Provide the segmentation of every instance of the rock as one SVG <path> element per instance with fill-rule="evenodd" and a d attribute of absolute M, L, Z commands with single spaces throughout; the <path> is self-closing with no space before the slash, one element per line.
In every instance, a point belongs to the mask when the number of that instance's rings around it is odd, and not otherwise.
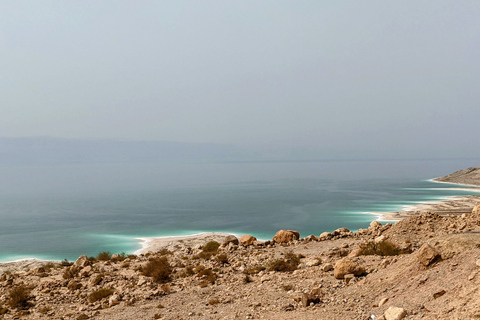
<path fill-rule="evenodd" d="M 229 235 L 223 239 L 222 246 L 225 247 L 227 247 L 231 242 L 234 245 L 239 245 L 239 241 L 237 237 L 233 235 Z"/>
<path fill-rule="evenodd" d="M 346 228 L 339 228 L 337 229 L 332 233 L 334 236 L 341 235 L 349 234 L 350 232 L 351 231 Z"/>
<path fill-rule="evenodd" d="M 92 271 L 92 267 L 91 266 L 87 266 L 81 270 L 80 271 L 80 276 L 83 277 L 88 277 Z"/>
<path fill-rule="evenodd" d="M 298 240 L 300 237 L 299 233 L 297 231 L 291 230 L 279 230 L 275 235 L 272 240 L 276 243 L 286 243 L 290 242 L 294 240 Z"/>
<path fill-rule="evenodd" d="M 250 235 L 242 235 L 239 240 L 240 243 L 245 246 L 253 245 L 254 243 L 257 239 L 254 237 Z"/>
<path fill-rule="evenodd" d="M 477 260 L 476 261 L 476 266 L 480 267 L 480 259 L 479 259 Z"/>
<path fill-rule="evenodd" d="M 352 281 L 355 277 L 354 274 L 346 274 L 345 276 L 344 274 L 344 279 L 346 283 L 347 284 L 351 282 L 351 279 Z"/>
<path fill-rule="evenodd" d="M 321 259 L 317 258 L 309 257 L 304 260 L 305 265 L 308 267 L 318 266 L 321 262 Z"/>
<path fill-rule="evenodd" d="M 75 267 L 79 269 L 83 268 L 89 265 L 90 265 L 90 261 L 89 261 L 87 256 L 86 255 L 82 255 L 77 259 L 73 265 Z"/>
<path fill-rule="evenodd" d="M 335 268 L 334 267 L 331 263 L 327 263 L 322 267 L 324 268 L 322 268 L 324 272 L 327 272 Z"/>
<path fill-rule="evenodd" d="M 320 234 L 318 238 L 320 239 L 318 240 L 324 241 L 322 240 L 327 240 L 331 239 L 332 235 L 332 234 L 328 232 L 324 232 Z"/>
<path fill-rule="evenodd" d="M 406 311 L 402 308 L 394 307 L 390 307 L 385 311 L 384 316 L 386 320 L 398 320 L 403 319 L 406 315 Z"/>
<path fill-rule="evenodd" d="M 480 203 L 477 203 L 474 207 L 472 211 L 473 214 L 480 214 Z"/>
<path fill-rule="evenodd" d="M 378 306 L 379 307 L 380 307 L 384 305 L 388 300 L 388 298 L 383 298 L 379 301 Z"/>
<path fill-rule="evenodd" d="M 103 279 L 103 275 L 101 274 L 96 274 L 90 278 L 90 285 L 94 286 L 100 283 Z"/>
<path fill-rule="evenodd" d="M 442 291 L 439 291 L 433 294 L 434 299 L 436 299 L 444 295 L 446 292 L 445 290 L 440 290 Z"/>
<path fill-rule="evenodd" d="M 311 305 L 312 304 L 317 304 L 321 302 L 320 296 L 319 295 L 315 295 L 304 293 L 301 300 L 302 304 L 303 307 L 307 307 Z"/>
<path fill-rule="evenodd" d="M 356 261 L 350 258 L 344 258 L 336 262 L 334 269 L 334 277 L 337 279 L 343 279 L 346 274 L 353 274 L 356 276 L 363 275 L 361 274 L 365 273 L 365 268 L 362 266 Z"/>
<path fill-rule="evenodd" d="M 116 294 L 114 294 L 109 297 L 109 305 L 110 307 L 119 304 L 119 296 Z"/>
<path fill-rule="evenodd" d="M 360 255 L 361 251 L 361 250 L 362 249 L 358 248 L 353 250 L 346 256 L 350 258 L 358 257 Z"/>
<path fill-rule="evenodd" d="M 418 250 L 417 254 L 417 258 L 423 265 L 428 266 L 440 257 L 440 253 L 433 247 L 428 244 L 425 244 Z"/>
<path fill-rule="evenodd" d="M 384 235 L 379 235 L 381 236 L 376 237 L 374 240 L 375 243 L 379 243 L 384 241 L 388 238 Z"/>
<path fill-rule="evenodd" d="M 310 236 L 305 237 L 305 241 L 309 242 L 313 241 L 317 241 L 317 237 L 313 235 L 308 235 Z"/>
<path fill-rule="evenodd" d="M 382 226 L 382 224 L 377 221 L 372 221 L 369 226 L 368 229 L 368 230 L 373 231 L 375 231 L 381 228 Z"/>

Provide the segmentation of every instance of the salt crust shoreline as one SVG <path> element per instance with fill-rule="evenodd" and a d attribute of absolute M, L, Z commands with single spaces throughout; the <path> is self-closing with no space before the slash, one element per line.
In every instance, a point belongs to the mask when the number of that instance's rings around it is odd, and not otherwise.
<path fill-rule="evenodd" d="M 403 206 L 401 211 L 397 212 L 364 212 L 369 215 L 376 216 L 376 221 L 387 222 L 399 221 L 408 217 L 418 215 L 422 212 L 431 211 L 438 212 L 465 213 L 470 211 L 476 203 L 480 203 L 480 186 L 476 185 L 448 182 L 437 181 L 436 178 L 427 181 L 438 183 L 454 185 L 468 186 L 473 188 L 465 188 L 464 190 L 479 192 L 479 195 L 445 197 L 441 200 L 424 202 L 413 205 L 407 205 Z M 190 235 L 143 238 L 135 238 L 140 241 L 141 248 L 133 253 L 137 255 L 152 252 L 157 252 L 163 249 L 167 249 L 171 250 L 186 244 L 193 248 L 203 245 L 209 241 L 214 241 L 221 242 L 226 236 L 231 235 L 240 236 L 236 234 L 216 232 L 204 232 Z M 26 258 L 4 262 L 0 262 L 0 274 L 9 271 L 28 270 L 32 268 L 39 267 L 53 261 L 34 258 Z"/>

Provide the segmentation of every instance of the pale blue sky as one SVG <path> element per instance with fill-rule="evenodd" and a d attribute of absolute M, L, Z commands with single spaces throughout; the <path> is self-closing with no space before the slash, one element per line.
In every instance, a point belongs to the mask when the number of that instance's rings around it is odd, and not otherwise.
<path fill-rule="evenodd" d="M 478 125 L 480 118 L 480 0 L 373 1 L 198 1 L 176 1 L 0 1 L 0 137 L 41 136 L 224 143 L 246 145 L 298 145 L 327 150 L 395 150 L 399 152 L 443 154 L 452 152 L 474 156 L 480 148 Z"/>

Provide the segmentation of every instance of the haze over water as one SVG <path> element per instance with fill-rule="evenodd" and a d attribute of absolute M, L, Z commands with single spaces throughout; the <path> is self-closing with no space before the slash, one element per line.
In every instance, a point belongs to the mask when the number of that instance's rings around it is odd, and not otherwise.
<path fill-rule="evenodd" d="M 433 183 L 426 180 L 472 165 L 475 160 L 381 161 L 263 162 L 243 162 L 163 164 L 132 163 L 28 166 L 0 166 L 0 181 L 9 181 L 0 186 L 0 259 L 4 261 L 30 257 L 49 259 L 76 259 L 80 254 L 95 255 L 102 251 L 119 252 L 132 252 L 140 248 L 139 237 L 182 235 L 204 232 L 227 232 L 237 234 L 251 234 L 260 239 L 270 239 L 278 229 L 295 229 L 305 236 L 344 227 L 354 230 L 365 227 L 377 217 L 364 212 L 399 211 L 403 205 L 442 199 L 447 196 L 474 194 L 442 184 Z"/>

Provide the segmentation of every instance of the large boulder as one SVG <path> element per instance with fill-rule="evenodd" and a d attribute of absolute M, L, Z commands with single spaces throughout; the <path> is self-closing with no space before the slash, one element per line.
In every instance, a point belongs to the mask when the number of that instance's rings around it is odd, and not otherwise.
<path fill-rule="evenodd" d="M 427 266 L 434 262 L 436 260 L 441 256 L 438 250 L 426 243 L 418 250 L 417 254 L 417 258 L 423 265 Z"/>
<path fill-rule="evenodd" d="M 224 238 L 222 243 L 222 247 L 226 247 L 227 246 L 231 243 L 235 245 L 239 245 L 239 241 L 237 237 L 233 235 L 229 235 Z"/>
<path fill-rule="evenodd" d="M 272 240 L 276 243 L 286 243 L 290 242 L 294 240 L 298 240 L 300 237 L 300 235 L 298 231 L 290 230 L 279 230 L 273 238 Z"/>
<path fill-rule="evenodd" d="M 382 224 L 377 221 L 372 221 L 369 226 L 368 230 L 373 231 L 375 231 L 381 228 L 382 226 Z"/>
<path fill-rule="evenodd" d="M 239 240 L 242 245 L 247 246 L 253 245 L 254 243 L 257 239 L 254 237 L 250 235 L 242 235 Z"/>
<path fill-rule="evenodd" d="M 80 269 L 90 265 L 91 264 L 87 256 L 86 255 L 82 255 L 77 259 L 73 265 L 75 267 L 78 269 Z"/>
<path fill-rule="evenodd" d="M 359 276 L 365 273 L 365 268 L 359 264 L 356 260 L 349 258 L 344 258 L 336 262 L 334 269 L 334 277 L 337 279 L 343 279 L 346 274 L 354 274 L 355 276 Z"/>

